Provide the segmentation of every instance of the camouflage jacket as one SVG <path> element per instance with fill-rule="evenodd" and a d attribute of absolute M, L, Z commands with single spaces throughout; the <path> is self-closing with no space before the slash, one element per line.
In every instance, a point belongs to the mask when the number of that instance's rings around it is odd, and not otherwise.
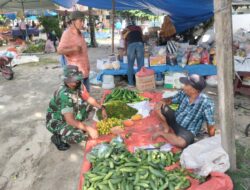
<path fill-rule="evenodd" d="M 65 121 L 63 115 L 63 114 L 68 113 L 73 113 L 76 119 L 83 121 L 87 116 L 86 109 L 86 105 L 82 99 L 78 90 L 73 90 L 64 85 L 61 85 L 59 89 L 55 91 L 54 95 L 50 101 L 49 106 L 47 110 L 48 113 L 51 113 L 52 119 L 56 120 Z"/>

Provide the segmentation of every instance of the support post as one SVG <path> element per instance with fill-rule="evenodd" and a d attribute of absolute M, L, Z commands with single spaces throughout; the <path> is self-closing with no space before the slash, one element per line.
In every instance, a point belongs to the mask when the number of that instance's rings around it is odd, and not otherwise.
<path fill-rule="evenodd" d="M 235 138 L 234 105 L 233 79 L 234 78 L 233 65 L 232 35 L 232 13 L 231 8 L 232 0 L 214 0 L 215 18 L 215 23 L 216 55 L 218 83 L 218 87 L 219 117 L 219 123 L 221 130 L 222 141 L 222 145 L 226 152 L 228 153 L 230 161 L 230 168 L 232 171 L 236 170 L 236 159 Z"/>
<path fill-rule="evenodd" d="M 112 54 L 114 54 L 114 36 L 115 22 L 115 0 L 112 0 Z"/>

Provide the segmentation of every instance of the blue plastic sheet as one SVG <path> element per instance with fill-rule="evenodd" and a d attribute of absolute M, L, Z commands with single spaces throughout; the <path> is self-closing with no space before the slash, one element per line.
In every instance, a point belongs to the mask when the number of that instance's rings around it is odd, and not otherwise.
<path fill-rule="evenodd" d="M 16 19 L 16 13 L 4 13 L 6 14 L 2 14 L 9 19 L 14 20 Z"/>
<path fill-rule="evenodd" d="M 183 32 L 184 31 L 195 26 L 196 25 L 209 19 L 213 16 L 213 0 L 116 0 L 115 7 L 116 10 L 131 10 L 136 9 L 140 10 L 147 9 L 156 8 L 169 14 L 174 25 L 175 25 L 177 33 Z M 60 5 L 68 8 L 73 6 L 75 2 L 76 3 L 87 6 L 100 9 L 112 9 L 112 0 L 59 0 L 52 0 L 56 3 L 60 4 Z"/>
<path fill-rule="evenodd" d="M 161 73 L 169 71 L 176 72 L 186 72 L 189 74 L 197 74 L 203 76 L 208 76 L 215 75 L 217 74 L 217 70 L 216 66 L 212 65 L 199 64 L 197 65 L 188 65 L 183 68 L 177 65 L 175 66 L 166 65 L 162 66 L 157 66 L 149 67 L 149 69 L 151 69 L 155 71 L 155 73 Z M 97 80 L 102 81 L 103 74 L 104 75 L 127 75 L 127 68 L 128 68 L 127 64 L 121 63 L 121 68 L 118 70 L 103 70 L 99 72 L 97 76 Z M 134 70 L 135 74 L 137 71 L 138 70 Z"/>

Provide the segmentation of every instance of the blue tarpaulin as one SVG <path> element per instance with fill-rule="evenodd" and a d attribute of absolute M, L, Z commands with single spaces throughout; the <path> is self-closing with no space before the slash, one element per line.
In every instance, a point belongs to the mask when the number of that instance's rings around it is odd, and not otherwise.
<path fill-rule="evenodd" d="M 6 14 L 2 14 L 7 18 L 13 20 L 17 19 L 16 18 L 16 13 L 4 13 Z"/>
<path fill-rule="evenodd" d="M 190 75 L 193 74 L 197 74 L 203 76 L 207 76 L 216 75 L 217 73 L 217 71 L 216 66 L 212 65 L 200 64 L 196 65 L 187 65 L 183 68 L 177 65 L 175 66 L 166 65 L 162 66 L 156 66 L 148 67 L 156 72 L 154 73 L 163 73 L 168 71 L 177 72 L 186 72 Z M 103 75 L 127 75 L 127 70 L 128 64 L 121 63 L 121 68 L 118 70 L 110 69 L 112 70 L 103 70 L 99 72 L 97 76 L 97 80 L 102 81 Z M 138 70 L 134 70 L 135 73 Z"/>
<path fill-rule="evenodd" d="M 130 10 L 137 9 L 141 10 L 145 9 L 154 10 L 158 10 L 165 13 L 170 15 L 172 21 L 175 26 L 178 33 L 186 30 L 195 26 L 196 25 L 209 19 L 213 16 L 213 0 L 116 0 L 116 4 L 115 9 L 118 10 Z M 54 2 L 59 4 L 62 6 L 69 8 L 72 7 L 76 3 L 87 6 L 100 9 L 112 9 L 112 0 L 71 0 L 53 0 Z"/>

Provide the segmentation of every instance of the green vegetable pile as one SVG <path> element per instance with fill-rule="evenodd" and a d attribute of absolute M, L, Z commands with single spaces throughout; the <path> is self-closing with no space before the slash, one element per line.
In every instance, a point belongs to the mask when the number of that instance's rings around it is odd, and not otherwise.
<path fill-rule="evenodd" d="M 127 103 L 139 102 L 144 100 L 148 100 L 148 99 L 143 97 L 138 94 L 138 92 L 126 89 L 116 88 L 113 90 L 112 90 L 111 94 L 108 94 L 105 99 L 104 103 L 112 101 L 117 100 Z"/>
<path fill-rule="evenodd" d="M 179 160 L 179 154 L 175 154 L 166 152 L 161 152 L 157 150 L 150 152 L 143 150 L 138 150 L 135 154 L 131 154 L 125 147 L 120 144 L 118 145 L 115 143 L 110 145 L 99 145 L 103 151 L 101 156 L 98 156 L 97 151 L 96 154 L 90 153 L 90 155 L 87 155 L 88 160 L 92 163 L 92 169 L 84 175 L 85 179 L 83 190 L 146 190 L 167 190 L 165 189 L 174 190 L 185 189 L 189 187 L 190 183 L 187 178 L 188 172 L 184 169 L 177 169 L 170 171 L 166 171 L 164 167 L 172 164 Z M 104 149 L 104 147 L 109 146 L 109 148 Z"/>
<path fill-rule="evenodd" d="M 108 118 L 113 118 L 122 119 L 122 120 L 131 118 L 131 116 L 135 115 L 137 112 L 137 110 L 129 106 L 125 103 L 121 101 L 112 101 L 107 103 L 103 105 L 105 105 Z M 98 110 L 97 112 L 97 116 L 99 120 L 103 120 L 101 110 Z"/>
<path fill-rule="evenodd" d="M 27 44 L 27 49 L 22 52 L 24 53 L 33 53 L 44 52 L 45 46 L 45 41 L 41 41 L 40 39 L 40 41 L 33 43 L 31 43 Z"/>

